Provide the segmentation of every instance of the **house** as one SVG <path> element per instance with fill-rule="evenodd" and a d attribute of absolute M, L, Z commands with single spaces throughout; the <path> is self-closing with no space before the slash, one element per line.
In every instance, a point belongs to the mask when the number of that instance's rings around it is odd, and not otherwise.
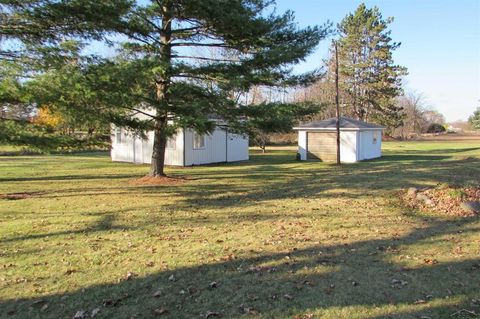
<path fill-rule="evenodd" d="M 340 157 L 342 162 L 350 163 L 370 159 L 381 157 L 381 151 L 382 131 L 384 127 L 374 124 L 356 120 L 345 117 L 340 117 Z M 309 160 L 336 161 L 336 118 L 331 118 L 326 120 L 309 122 L 293 128 L 298 132 L 298 151 L 301 160 Z"/>
<path fill-rule="evenodd" d="M 187 166 L 200 165 L 214 163 L 243 161 L 249 159 L 249 142 L 247 136 L 230 133 L 226 128 L 217 127 L 211 134 L 199 134 L 193 130 L 187 129 L 179 129 L 176 135 L 169 139 L 168 138 L 165 155 L 165 164 L 175 166 Z M 112 160 L 116 161 L 138 163 L 151 163 L 151 159 L 153 147 L 154 131 L 148 132 L 147 139 L 143 139 L 134 135 L 119 127 L 114 127 L 113 130 L 111 156 Z"/>

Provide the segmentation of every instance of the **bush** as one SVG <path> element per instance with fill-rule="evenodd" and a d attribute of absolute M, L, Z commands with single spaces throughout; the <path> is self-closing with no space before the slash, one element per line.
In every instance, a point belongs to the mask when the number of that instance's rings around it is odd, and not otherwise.
<path fill-rule="evenodd" d="M 434 123 L 430 125 L 427 130 L 427 133 L 442 133 L 446 131 L 445 127 L 443 125 L 436 123 Z"/>

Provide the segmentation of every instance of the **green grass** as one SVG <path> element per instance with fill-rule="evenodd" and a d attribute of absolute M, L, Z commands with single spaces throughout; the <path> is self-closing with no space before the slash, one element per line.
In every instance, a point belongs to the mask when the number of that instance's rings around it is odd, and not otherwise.
<path fill-rule="evenodd" d="M 318 162 L 295 162 L 295 149 L 273 148 L 265 155 L 253 151 L 249 163 L 168 169 L 169 175 L 189 177 L 186 183 L 160 186 L 133 186 L 129 181 L 146 174 L 149 166 L 110 162 L 106 153 L 88 153 L 64 156 L 0 156 L 0 194 L 28 193 L 26 198 L 15 200 L 0 199 L 0 318 L 72 318 L 77 311 L 101 308 L 96 318 L 205 318 L 209 312 L 219 312 L 223 318 L 418 318 L 464 318 L 468 311 L 480 313 L 480 218 L 455 218 L 412 211 L 402 205 L 398 198 L 398 191 L 413 186 L 421 187 L 439 184 L 478 185 L 480 174 L 480 143 L 474 141 L 384 143 L 384 158 L 340 167 Z M 155 314 L 155 309 L 167 309 L 165 314 Z M 209 287 L 215 280 L 219 287 Z"/>

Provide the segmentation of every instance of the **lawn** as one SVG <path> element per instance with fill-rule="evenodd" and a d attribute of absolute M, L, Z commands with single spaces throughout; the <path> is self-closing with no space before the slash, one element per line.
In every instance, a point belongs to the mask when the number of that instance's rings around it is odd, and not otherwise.
<path fill-rule="evenodd" d="M 129 182 L 146 174 L 149 166 L 110 162 L 107 153 L 88 153 L 64 156 L 0 156 L 0 194 L 22 193 L 15 199 L 0 199 L 0 318 L 71 318 L 79 311 L 85 311 L 88 319 L 94 310 L 97 318 L 371 318 L 474 318 L 480 311 L 480 217 L 448 217 L 430 212 L 419 212 L 405 207 L 399 198 L 400 190 L 413 186 L 433 186 L 440 183 L 475 185 L 480 184 L 480 140 L 462 141 L 386 142 L 382 159 L 337 167 L 326 163 L 296 161 L 294 148 L 272 148 L 264 155 L 252 150 L 250 162 L 225 165 L 168 169 L 170 175 L 187 177 L 183 183 L 159 186 L 138 186 Z"/>

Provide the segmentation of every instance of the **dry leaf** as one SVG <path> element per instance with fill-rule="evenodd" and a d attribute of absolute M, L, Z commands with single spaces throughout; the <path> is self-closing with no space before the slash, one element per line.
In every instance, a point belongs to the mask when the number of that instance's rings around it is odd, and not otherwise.
<path fill-rule="evenodd" d="M 94 309 L 93 309 L 91 313 L 91 317 L 93 318 L 97 315 L 99 314 L 100 310 L 100 308 L 96 308 Z"/>
<path fill-rule="evenodd" d="M 73 319 L 84 319 L 86 318 L 86 314 L 85 311 L 81 310 L 80 310 L 78 311 L 77 311 L 73 317 Z"/>
<path fill-rule="evenodd" d="M 288 300 L 292 300 L 293 298 L 290 294 L 286 294 L 285 293 L 284 298 Z"/>
<path fill-rule="evenodd" d="M 162 315 L 167 313 L 168 311 L 167 309 L 162 307 L 163 308 L 158 308 L 154 310 L 154 313 L 157 315 Z"/>
<path fill-rule="evenodd" d="M 214 312 L 210 311 L 206 314 L 205 318 L 218 317 L 220 317 L 220 313 L 218 312 Z"/>

